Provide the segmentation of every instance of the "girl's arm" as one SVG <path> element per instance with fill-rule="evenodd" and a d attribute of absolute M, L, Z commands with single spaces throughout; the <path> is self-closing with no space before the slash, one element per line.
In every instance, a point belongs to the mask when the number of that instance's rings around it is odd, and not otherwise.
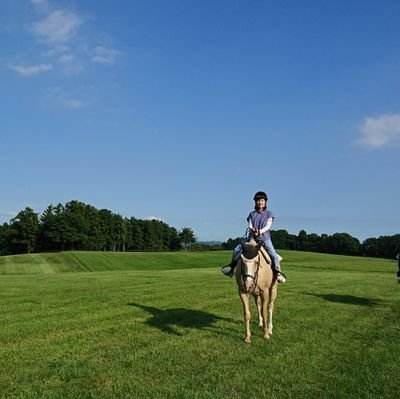
<path fill-rule="evenodd" d="M 262 228 L 259 232 L 259 234 L 262 234 L 266 232 L 270 229 L 273 222 L 273 218 L 269 218 L 268 217 L 266 226 Z"/>
<path fill-rule="evenodd" d="M 259 233 L 254 227 L 252 223 L 250 215 L 249 216 L 247 220 L 248 222 L 248 229 L 253 232 L 254 235 L 255 233 L 256 238 L 259 234 Z"/>

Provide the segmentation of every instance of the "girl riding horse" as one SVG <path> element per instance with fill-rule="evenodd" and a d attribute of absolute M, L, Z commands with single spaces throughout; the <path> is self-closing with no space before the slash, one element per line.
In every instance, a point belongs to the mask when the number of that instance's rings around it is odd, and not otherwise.
<path fill-rule="evenodd" d="M 279 283 L 287 282 L 285 276 L 281 271 L 280 263 L 281 257 L 276 252 L 271 240 L 270 229 L 274 219 L 273 213 L 269 210 L 267 210 L 267 205 L 268 197 L 266 193 L 261 190 L 254 195 L 253 199 L 255 203 L 254 211 L 250 212 L 249 216 L 247 217 L 248 227 L 254 237 L 263 245 L 271 259 L 273 270 Z M 231 263 L 221 269 L 224 274 L 231 277 L 233 276 L 234 270 L 242 248 L 240 243 L 234 250 Z"/>

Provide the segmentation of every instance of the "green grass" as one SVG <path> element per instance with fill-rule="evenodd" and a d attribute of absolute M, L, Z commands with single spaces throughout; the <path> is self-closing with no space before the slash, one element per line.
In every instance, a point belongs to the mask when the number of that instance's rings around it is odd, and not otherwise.
<path fill-rule="evenodd" d="M 156 253 L 146 252 L 124 253 L 86 252 L 72 252 L 34 254 L 26 255 L 4 256 L 0 257 L 0 275 L 24 274 L 48 274 L 72 272 L 85 272 L 137 270 L 161 270 L 194 268 L 215 267 L 221 261 L 228 263 L 229 259 L 229 255 L 225 251 L 213 252 L 201 252 L 197 253 L 189 252 L 174 252 Z"/>
<path fill-rule="evenodd" d="M 270 398 L 393 398 L 398 396 L 400 343 L 400 287 L 395 278 L 396 265 L 394 261 L 282 251 L 284 272 L 288 275 L 288 283 L 279 287 L 274 323 L 274 334 L 270 341 L 263 340 L 261 330 L 252 322 L 253 343 L 249 345 L 242 343 L 244 328 L 241 306 L 234 281 L 223 276 L 217 267 L 229 261 L 230 252 L 142 254 L 65 253 L 0 257 L 0 391 L 0 398 Z"/>

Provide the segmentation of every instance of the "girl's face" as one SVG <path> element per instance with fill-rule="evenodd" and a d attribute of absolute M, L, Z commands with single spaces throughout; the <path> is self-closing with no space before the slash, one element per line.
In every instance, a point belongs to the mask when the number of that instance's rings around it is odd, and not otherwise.
<path fill-rule="evenodd" d="M 258 210 L 261 210 L 265 208 L 266 206 L 266 200 L 264 198 L 260 198 L 256 200 L 256 206 Z"/>

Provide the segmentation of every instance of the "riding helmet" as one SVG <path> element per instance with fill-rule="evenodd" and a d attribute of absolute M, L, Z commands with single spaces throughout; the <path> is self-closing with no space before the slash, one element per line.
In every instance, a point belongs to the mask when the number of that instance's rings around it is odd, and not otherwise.
<path fill-rule="evenodd" d="M 262 191 L 258 191 L 254 196 L 254 201 L 258 200 L 259 199 L 265 199 L 266 202 L 268 199 L 268 197 L 266 193 Z"/>

